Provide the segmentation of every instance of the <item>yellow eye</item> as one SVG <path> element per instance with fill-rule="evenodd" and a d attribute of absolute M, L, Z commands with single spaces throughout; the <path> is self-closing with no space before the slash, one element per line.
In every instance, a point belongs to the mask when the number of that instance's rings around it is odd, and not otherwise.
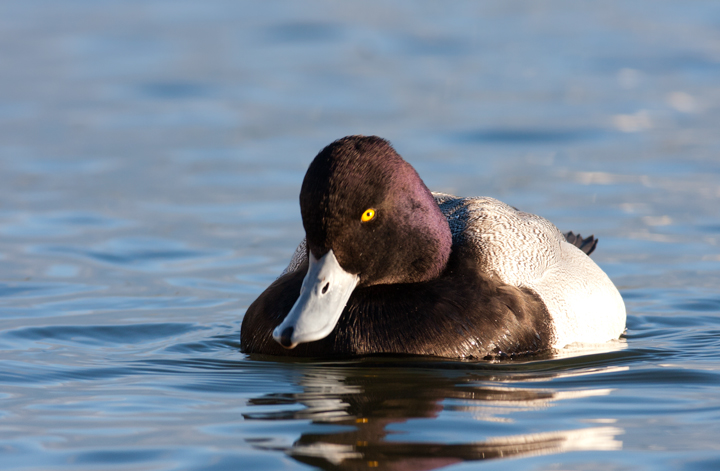
<path fill-rule="evenodd" d="M 365 210 L 361 217 L 362 222 L 367 222 L 371 220 L 375 217 L 376 213 L 374 209 L 368 209 L 366 210 Z"/>

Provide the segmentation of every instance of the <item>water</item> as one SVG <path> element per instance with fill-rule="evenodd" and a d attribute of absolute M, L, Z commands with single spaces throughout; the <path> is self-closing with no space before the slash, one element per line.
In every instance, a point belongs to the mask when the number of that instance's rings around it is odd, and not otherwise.
<path fill-rule="evenodd" d="M 127 470 L 428 469 L 720 469 L 720 140 L 720 4 L 706 1 L 542 2 L 302 2 L 52 2 L 6 1 L 0 5 L 0 458 L 3 470 L 118 469 Z M 332 140 L 355 132 L 388 137 L 433 189 L 463 195 L 487 195 L 549 218 L 562 229 L 600 237 L 595 259 L 617 284 L 628 307 L 628 333 L 617 343 L 524 361 L 492 364 L 429 359 L 375 358 L 322 363 L 246 356 L 239 352 L 239 329 L 246 307 L 280 273 L 303 234 L 296 198 L 311 157 Z"/>

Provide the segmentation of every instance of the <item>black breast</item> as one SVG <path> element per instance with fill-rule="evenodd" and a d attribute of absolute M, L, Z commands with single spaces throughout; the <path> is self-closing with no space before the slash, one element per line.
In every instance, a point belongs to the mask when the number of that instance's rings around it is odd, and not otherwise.
<path fill-rule="evenodd" d="M 272 331 L 286 316 L 298 297 L 307 264 L 275 281 L 248 309 L 241 330 L 241 345 L 244 352 L 286 356 L 329 357 L 383 353 L 429 355 L 454 358 L 490 358 L 528 354 L 548 349 L 552 341 L 549 314 L 539 297 L 531 291 L 506 285 L 481 272 L 455 247 L 442 276 L 428 282 L 378 285 L 355 290 L 333 332 L 322 340 L 301 344 L 290 350 L 285 349 L 272 339 Z"/>

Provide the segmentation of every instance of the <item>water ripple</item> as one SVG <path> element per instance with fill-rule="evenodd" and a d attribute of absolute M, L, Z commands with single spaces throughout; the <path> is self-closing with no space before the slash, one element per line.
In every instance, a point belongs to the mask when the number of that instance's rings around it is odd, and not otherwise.
<path fill-rule="evenodd" d="M 117 218 L 110 218 L 96 213 L 77 211 L 71 212 L 65 211 L 42 214 L 32 214 L 16 212 L 9 214 L 3 215 L 4 221 L 0 220 L 0 233 L 12 237 L 22 237 L 45 238 L 75 235 L 98 229 L 108 230 L 131 226 L 131 222 Z"/>
<path fill-rule="evenodd" d="M 4 332 L 3 335 L 11 338 L 56 343 L 97 345 L 120 344 L 136 344 L 156 341 L 161 339 L 178 337 L 186 333 L 201 328 L 196 325 L 181 323 L 169 323 L 90 326 L 64 326 L 60 325 L 22 328 Z"/>
<path fill-rule="evenodd" d="M 0 302 L 16 299 L 32 299 L 48 297 L 71 295 L 90 292 L 104 289 L 106 287 L 88 285 L 76 283 L 46 282 L 23 281 L 23 282 L 0 283 Z M 10 311 L 4 311 L 0 316 L 3 317 Z"/>
<path fill-rule="evenodd" d="M 36 304 L 26 307 L 12 307 L 4 308 L 0 317 L 4 319 L 36 317 L 54 317 L 74 315 L 82 315 L 107 312 L 134 311 L 146 311 L 180 309 L 205 309 L 220 306 L 229 302 L 227 299 L 202 298 L 187 296 L 166 296 L 144 297 L 109 296 L 105 297 L 75 298 L 70 300 Z M 36 296 L 27 296 L 28 299 Z"/>
<path fill-rule="evenodd" d="M 461 142 L 472 143 L 495 143 L 515 145 L 556 143 L 582 141 L 592 139 L 599 139 L 605 136 L 605 131 L 598 129 L 537 129 L 529 128 L 525 129 L 519 128 L 492 128 L 465 132 L 454 135 L 454 140 Z"/>
<path fill-rule="evenodd" d="M 201 249 L 190 249 L 178 241 L 148 238 L 121 238 L 107 241 L 94 248 L 80 247 L 75 247 L 64 245 L 37 245 L 32 248 L 32 253 L 51 255 L 65 255 L 75 258 L 88 259 L 98 263 L 130 269 L 153 272 L 164 271 L 177 271 L 185 265 L 193 264 L 199 261 L 215 258 L 228 257 L 232 252 L 225 250 Z"/>

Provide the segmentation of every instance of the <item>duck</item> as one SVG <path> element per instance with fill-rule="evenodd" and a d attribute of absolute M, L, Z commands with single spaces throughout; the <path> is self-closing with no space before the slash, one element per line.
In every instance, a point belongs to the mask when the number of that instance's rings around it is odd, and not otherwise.
<path fill-rule="evenodd" d="M 341 137 L 320 151 L 310 164 L 302 183 L 299 199 L 305 237 L 295 251 L 286 269 L 247 309 L 241 324 L 241 351 L 247 354 L 325 358 L 335 358 L 382 354 L 489 360 L 511 358 L 555 351 L 573 344 L 601 344 L 618 338 L 625 330 L 626 314 L 624 302 L 616 286 L 588 255 L 596 248 L 597 239 L 563 232 L 546 219 L 517 209 L 491 197 L 460 197 L 430 191 L 412 166 L 401 157 L 387 140 L 374 136 Z"/>

